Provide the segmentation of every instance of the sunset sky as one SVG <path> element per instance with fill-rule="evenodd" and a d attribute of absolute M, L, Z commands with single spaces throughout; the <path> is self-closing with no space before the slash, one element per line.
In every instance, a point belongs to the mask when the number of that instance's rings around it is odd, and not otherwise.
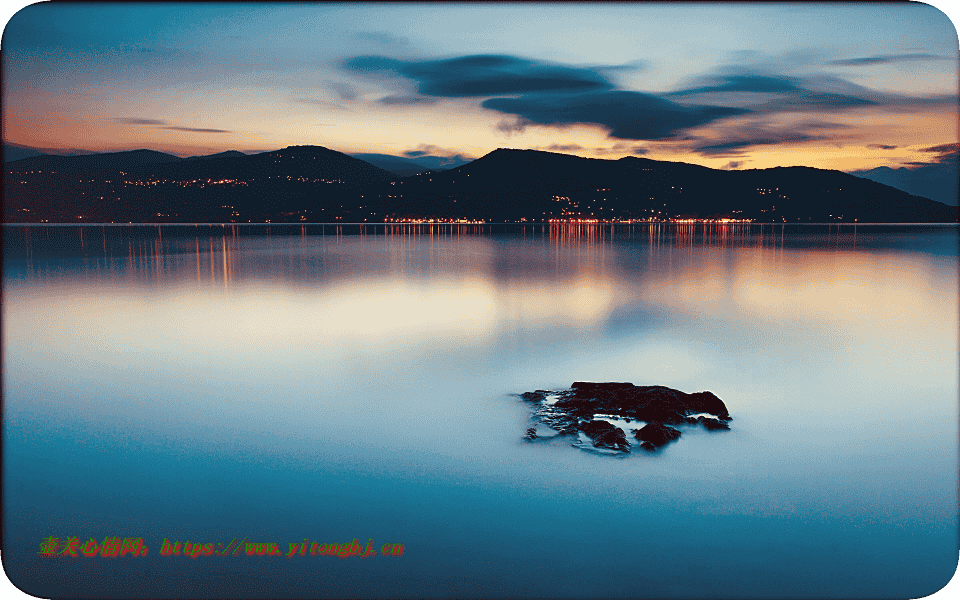
<path fill-rule="evenodd" d="M 315 5 L 311 4 L 105 4 L 29 5 L 11 18 L 3 34 L 3 142 L 59 151 L 74 149 L 106 151 L 148 148 L 185 156 L 230 150 L 263 151 L 294 145 L 319 145 L 347 153 L 479 157 L 499 147 L 551 150 L 589 157 L 616 158 L 633 155 L 730 169 L 798 165 L 847 170 L 937 162 L 958 138 L 958 39 L 952 21 L 937 8 L 922 4 L 508 4 Z"/>

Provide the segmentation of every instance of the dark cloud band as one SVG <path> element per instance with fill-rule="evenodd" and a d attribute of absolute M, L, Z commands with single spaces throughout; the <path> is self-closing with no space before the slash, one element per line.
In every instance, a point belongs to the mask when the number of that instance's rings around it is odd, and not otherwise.
<path fill-rule="evenodd" d="M 926 60 L 955 60 L 955 57 L 948 57 L 930 54 L 915 53 L 911 54 L 884 55 L 831 61 L 830 64 L 842 66 L 868 66 L 896 62 Z"/>
<path fill-rule="evenodd" d="M 685 129 L 700 126 L 722 118 L 744 114 L 751 112 L 745 109 L 714 106 L 693 106 L 681 105 L 653 95 L 638 92 L 617 90 L 580 94 L 534 94 L 513 98 L 493 98 L 482 102 L 483 107 L 503 113 L 515 115 L 521 118 L 523 122 L 542 125 L 557 125 L 590 124 L 599 125 L 609 130 L 609 138 L 630 140 L 654 140 L 670 138 Z"/>
<path fill-rule="evenodd" d="M 117 117 L 112 119 L 116 123 L 131 125 L 165 125 L 167 121 L 156 119 L 132 118 Z"/>
<path fill-rule="evenodd" d="M 550 64 L 504 55 L 475 55 L 450 59 L 417 61 L 405 61 L 379 56 L 359 56 L 345 61 L 344 67 L 352 71 L 375 75 L 391 73 L 416 81 L 420 95 L 442 97 L 474 97 L 541 92 L 582 91 L 612 89 L 613 85 L 597 71 L 591 69 Z"/>
<path fill-rule="evenodd" d="M 213 133 L 230 133 L 229 130 L 216 129 L 204 128 L 196 128 L 173 126 L 168 126 L 163 128 L 165 129 L 188 132 Z"/>

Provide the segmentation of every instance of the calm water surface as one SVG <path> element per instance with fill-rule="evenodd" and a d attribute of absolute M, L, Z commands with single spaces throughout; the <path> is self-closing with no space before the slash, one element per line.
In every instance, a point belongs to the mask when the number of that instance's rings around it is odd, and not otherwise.
<path fill-rule="evenodd" d="M 947 584 L 957 566 L 958 314 L 956 226 L 667 226 L 603 227 L 297 226 L 166 226 L 4 227 L 3 314 L 3 563 L 14 584 L 37 596 L 387 596 L 738 597 L 922 597 Z M 577 450 L 567 441 L 523 443 L 531 412 L 513 393 L 568 387 L 575 380 L 622 381 L 717 393 L 734 416 L 729 433 L 690 429 L 660 452 L 608 457 Z M 277 543 L 285 554 L 291 541 L 403 543 L 403 557 L 160 557 L 163 539 L 227 545 L 234 538 Z M 150 549 L 147 557 L 50 559 L 37 556 L 40 542 L 48 538 L 141 537 Z"/>

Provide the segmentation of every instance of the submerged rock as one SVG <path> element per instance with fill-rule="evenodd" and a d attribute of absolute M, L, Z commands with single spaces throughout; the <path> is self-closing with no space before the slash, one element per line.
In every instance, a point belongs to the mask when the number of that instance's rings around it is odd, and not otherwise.
<path fill-rule="evenodd" d="M 633 430 L 636 439 L 645 443 L 641 445 L 646 448 L 651 449 L 662 446 L 671 441 L 678 439 L 681 435 L 680 431 L 668 425 L 655 422 L 648 424 L 642 428 Z"/>
<path fill-rule="evenodd" d="M 730 430 L 729 425 L 726 421 L 722 420 L 705 417 L 702 416 L 698 418 L 699 422 L 703 424 L 706 429 L 711 430 Z"/>
<path fill-rule="evenodd" d="M 732 418 L 723 402 L 711 392 L 706 391 L 690 394 L 663 386 L 637 386 L 631 383 L 619 382 L 596 383 L 592 382 L 574 382 L 568 390 L 539 390 L 522 393 L 520 397 L 536 406 L 534 418 L 561 435 L 582 433 L 590 439 L 594 447 L 628 453 L 631 447 L 623 429 L 609 421 L 644 422 L 645 426 L 632 430 L 636 438 L 646 450 L 658 448 L 680 437 L 681 431 L 669 425 L 689 425 L 702 424 L 707 430 L 729 430 L 728 423 Z M 536 439 L 536 428 L 529 428 L 525 439 Z"/>
<path fill-rule="evenodd" d="M 630 445 L 622 429 L 606 421 L 600 420 L 593 420 L 582 427 L 581 431 L 591 438 L 594 446 L 600 448 L 604 448 L 626 452 L 630 452 Z"/>

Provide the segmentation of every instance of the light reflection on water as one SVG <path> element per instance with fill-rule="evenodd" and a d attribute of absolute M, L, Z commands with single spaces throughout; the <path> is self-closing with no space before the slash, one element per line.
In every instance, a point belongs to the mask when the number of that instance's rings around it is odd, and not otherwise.
<path fill-rule="evenodd" d="M 43 594 L 106 595 L 110 589 L 83 575 L 93 562 L 28 576 L 39 540 L 50 535 L 99 536 L 124 527 L 158 546 L 164 536 L 225 539 L 241 534 L 279 541 L 391 537 L 409 548 L 402 565 L 302 563 L 174 566 L 160 557 L 136 566 L 94 565 L 113 580 L 143 576 L 172 595 L 251 594 L 270 575 L 274 593 L 326 596 L 494 595 L 835 597 L 918 596 L 933 592 L 953 575 L 957 544 L 957 239 L 955 227 L 641 226 L 615 227 L 297 226 L 261 227 L 18 227 L 5 229 L 4 306 L 6 533 L 4 562 L 15 583 Z M 636 453 L 621 460 L 580 452 L 563 439 L 534 445 L 520 443 L 530 412 L 512 393 L 568 387 L 573 380 L 626 381 L 716 392 L 734 415 L 732 432 L 685 431 L 682 439 L 653 455 Z M 613 554 L 583 551 L 593 546 L 622 549 Z M 183 492 L 199 501 L 169 502 Z"/>

